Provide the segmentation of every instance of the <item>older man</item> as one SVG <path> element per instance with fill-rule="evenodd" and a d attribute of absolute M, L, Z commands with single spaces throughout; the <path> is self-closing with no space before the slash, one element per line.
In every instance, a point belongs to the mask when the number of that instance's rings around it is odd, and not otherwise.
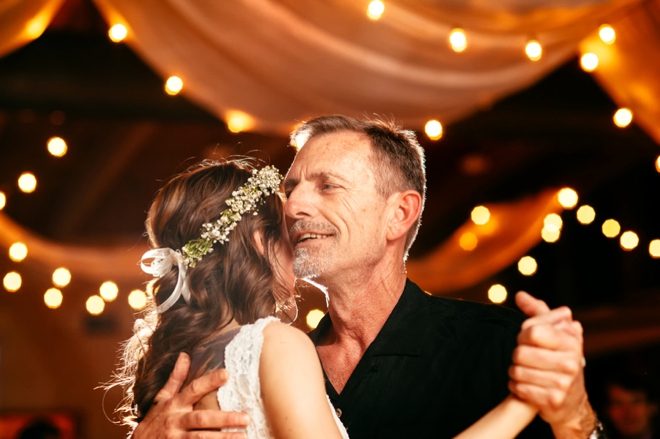
<path fill-rule="evenodd" d="M 291 136 L 299 150 L 284 183 L 287 200 L 285 211 L 295 254 L 294 271 L 298 277 L 310 279 L 328 289 L 330 311 L 311 334 L 326 376 L 326 389 L 352 438 L 453 437 L 502 400 L 510 392 L 539 407 L 541 417 L 549 423 L 556 438 L 588 438 L 595 429 L 596 420 L 584 389 L 581 330 L 566 308 L 550 311 L 544 303 L 527 296 L 518 297 L 519 306 L 531 317 L 523 323 L 518 314 L 500 307 L 430 297 L 406 277 L 405 261 L 419 225 L 425 197 L 424 154 L 413 133 L 382 122 L 360 121 L 342 116 L 326 116 L 309 121 Z M 223 373 L 210 374 L 176 395 L 187 369 L 183 358 L 158 398 L 159 403 L 135 431 L 135 438 L 219 438 L 242 437 L 233 432 L 191 431 L 244 425 L 246 419 L 241 414 L 203 411 L 191 412 L 194 401 L 223 382 Z M 550 428 L 538 420 L 525 431 L 526 437 L 550 437 Z"/>

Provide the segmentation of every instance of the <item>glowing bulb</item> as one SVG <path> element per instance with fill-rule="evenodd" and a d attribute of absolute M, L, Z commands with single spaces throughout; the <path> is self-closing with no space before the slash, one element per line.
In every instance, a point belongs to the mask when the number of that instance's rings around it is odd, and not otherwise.
<path fill-rule="evenodd" d="M 478 225 L 483 225 L 487 223 L 490 219 L 491 215 L 489 209 L 484 206 L 477 206 L 472 210 L 471 214 L 471 218 L 474 223 Z"/>
<path fill-rule="evenodd" d="M 44 301 L 47 307 L 51 309 L 55 309 L 61 306 L 63 300 L 63 296 L 60 290 L 53 288 L 49 288 L 44 295 Z"/>
<path fill-rule="evenodd" d="M 632 121 L 633 115 L 630 109 L 626 108 L 621 108 L 617 110 L 613 117 L 614 122 L 618 127 L 623 128 L 627 127 Z"/>
<path fill-rule="evenodd" d="M 463 250 L 470 251 L 474 250 L 478 244 L 478 238 L 473 233 L 469 232 L 464 232 L 461 236 L 459 240 L 459 245 Z"/>
<path fill-rule="evenodd" d="M 620 245 L 624 250 L 628 251 L 632 250 L 637 247 L 639 243 L 639 239 L 638 235 L 634 232 L 630 231 L 626 231 L 621 235 L 620 240 Z"/>
<path fill-rule="evenodd" d="M 613 219 L 608 219 L 603 223 L 602 228 L 602 232 L 606 237 L 611 238 L 618 236 L 621 228 L 619 223 Z"/>
<path fill-rule="evenodd" d="M 32 193 L 36 189 L 37 183 L 36 177 L 31 173 L 28 172 L 21 174 L 18 180 L 18 185 L 21 191 L 25 193 Z"/>
<path fill-rule="evenodd" d="M 63 267 L 61 267 L 56 269 L 53 273 L 52 278 L 53 284 L 59 287 L 65 287 L 70 283 L 71 279 L 71 274 L 69 270 Z"/>
<path fill-rule="evenodd" d="M 563 226 L 563 222 L 560 216 L 555 213 L 551 213 L 546 216 L 544 220 L 544 228 L 552 232 L 561 230 Z"/>
<path fill-rule="evenodd" d="M 614 43 L 616 39 L 616 33 L 614 29 L 609 25 L 608 24 L 604 24 L 600 26 L 599 31 L 599 36 L 602 41 L 608 45 Z"/>
<path fill-rule="evenodd" d="M 587 53 L 582 55 L 580 62 L 582 69 L 588 72 L 594 71 L 598 67 L 599 60 L 597 55 L 593 53 Z"/>
<path fill-rule="evenodd" d="M 538 61 L 542 56 L 543 49 L 539 42 L 535 40 L 530 40 L 526 45 L 525 52 L 529 59 L 533 61 Z"/>
<path fill-rule="evenodd" d="M 6 195 L 3 193 L 5 192 L 0 191 L 0 210 L 2 210 L 6 205 Z"/>
<path fill-rule="evenodd" d="M 47 147 L 50 154 L 56 157 L 61 157 L 65 155 L 68 149 L 67 143 L 62 138 L 58 137 L 51 137 L 47 143 Z"/>
<path fill-rule="evenodd" d="M 649 247 L 649 254 L 655 259 L 656 259 L 660 258 L 660 239 L 655 239 L 650 242 Z"/>
<path fill-rule="evenodd" d="M 441 138 L 443 134 L 443 128 L 440 122 L 436 120 L 429 120 L 425 126 L 425 132 L 431 140 L 437 140 Z"/>
<path fill-rule="evenodd" d="M 554 230 L 550 230 L 546 228 L 543 228 L 541 233 L 542 237 L 543 240 L 549 243 L 553 243 L 557 241 L 560 237 L 560 230 L 556 229 Z"/>
<path fill-rule="evenodd" d="M 579 197 L 577 193 L 574 189 L 570 188 L 564 188 L 559 191 L 558 196 L 559 203 L 566 209 L 573 209 L 577 205 Z"/>
<path fill-rule="evenodd" d="M 456 52 L 461 52 L 465 50 L 467 46 L 467 38 L 465 32 L 459 28 L 454 28 L 450 33 L 449 38 L 449 42 L 452 49 Z"/>
<path fill-rule="evenodd" d="M 101 285 L 99 289 L 100 295 L 106 302 L 112 302 L 117 298 L 119 290 L 117 285 L 111 281 L 106 281 Z"/>
<path fill-rule="evenodd" d="M 660 156 L 658 156 L 655 162 L 656 171 L 660 173 Z M 0 198 L 0 209 L 2 209 L 2 201 Z M 4 195 L 1 192 L 0 193 L 0 194 Z"/>
<path fill-rule="evenodd" d="M 16 242 L 10 246 L 9 251 L 9 257 L 15 262 L 20 262 L 25 259 L 28 253 L 28 249 L 26 245 L 20 242 Z"/>
<path fill-rule="evenodd" d="M 492 285 L 488 291 L 488 297 L 491 302 L 496 303 L 501 303 L 505 301 L 507 297 L 507 291 L 505 287 L 500 284 Z"/>
<path fill-rule="evenodd" d="M 122 41 L 126 38 L 127 34 L 127 28 L 122 24 L 115 24 L 109 29 L 108 34 L 111 41 L 118 43 Z"/>
<path fill-rule="evenodd" d="M 324 312 L 318 309 L 313 309 L 311 310 L 310 310 L 306 317 L 306 322 L 309 328 L 311 329 L 315 329 L 320 321 L 324 316 Z"/>
<path fill-rule="evenodd" d="M 131 307 L 135 310 L 141 310 L 146 306 L 147 302 L 147 296 L 145 292 L 136 289 L 131 292 L 128 297 L 128 302 Z"/>
<path fill-rule="evenodd" d="M 181 91 L 183 87 L 183 83 L 182 79 L 177 76 L 172 76 L 167 79 L 165 86 L 165 90 L 167 94 L 172 95 L 176 95 Z"/>
<path fill-rule="evenodd" d="M 383 2 L 379 0 L 374 0 L 368 4 L 367 15 L 371 20 L 376 20 L 380 19 L 384 12 L 385 6 Z"/>
<path fill-rule="evenodd" d="M 235 110 L 227 112 L 226 116 L 227 122 L 227 127 L 230 132 L 235 133 L 239 133 L 248 130 L 254 126 L 254 119 L 249 115 L 241 111 Z"/>
<path fill-rule="evenodd" d="M 533 257 L 529 256 L 524 256 L 519 260 L 518 264 L 518 268 L 521 274 L 526 276 L 530 276 L 536 273 L 538 265 L 536 261 Z"/>
<path fill-rule="evenodd" d="M 14 271 L 10 272 L 4 277 L 3 282 L 4 288 L 9 292 L 15 292 L 19 290 L 22 284 L 22 278 L 18 272 Z"/>
<path fill-rule="evenodd" d="M 576 215 L 578 220 L 581 224 L 586 225 L 591 224 L 594 220 L 596 215 L 595 211 L 591 206 L 587 205 L 583 205 L 577 210 Z"/>
<path fill-rule="evenodd" d="M 103 312 L 105 307 L 105 303 L 101 297 L 97 295 L 93 295 L 87 299 L 86 304 L 86 308 L 89 313 L 94 316 L 99 315 Z"/>

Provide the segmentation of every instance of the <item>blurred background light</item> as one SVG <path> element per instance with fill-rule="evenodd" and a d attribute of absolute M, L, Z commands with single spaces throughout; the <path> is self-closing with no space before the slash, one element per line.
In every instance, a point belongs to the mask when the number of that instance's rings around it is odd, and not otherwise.
<path fill-rule="evenodd" d="M 118 43 L 122 41 L 126 38 L 128 32 L 126 27 L 122 24 L 114 24 L 108 31 L 108 35 L 111 41 Z"/>
<path fill-rule="evenodd" d="M 536 261 L 533 257 L 529 256 L 524 256 L 519 260 L 518 264 L 518 268 L 521 274 L 526 276 L 530 276 L 536 273 L 538 265 Z"/>
<path fill-rule="evenodd" d="M 650 242 L 649 247 L 649 254 L 655 259 L 656 259 L 660 258 L 660 239 L 655 239 Z"/>
<path fill-rule="evenodd" d="M 566 209 L 573 209 L 577 205 L 579 198 L 577 193 L 574 189 L 566 187 L 560 190 L 558 194 L 558 199 L 560 204 Z"/>
<path fill-rule="evenodd" d="M 19 177 L 18 181 L 18 185 L 21 191 L 25 193 L 32 193 L 36 189 L 37 183 L 36 177 L 32 173 L 26 172 Z"/>
<path fill-rule="evenodd" d="M 451 48 L 456 52 L 461 52 L 465 50 L 467 46 L 467 37 L 463 29 L 459 28 L 455 28 L 450 32 L 449 37 L 449 43 Z"/>
<path fill-rule="evenodd" d="M 167 94 L 172 95 L 177 95 L 181 91 L 183 87 L 183 83 L 182 79 L 177 76 L 170 76 L 166 81 L 165 86 L 165 90 Z"/>
<path fill-rule="evenodd" d="M 69 270 L 63 267 L 59 267 L 53 272 L 52 279 L 53 284 L 59 287 L 66 287 L 70 283 L 71 279 L 71 274 Z"/>
<path fill-rule="evenodd" d="M 634 232 L 630 231 L 626 231 L 621 235 L 620 240 L 620 245 L 624 250 L 628 251 L 632 250 L 637 247 L 639 243 L 639 239 L 638 235 Z"/>
<path fill-rule="evenodd" d="M 4 192 L 0 191 L 0 210 L 4 209 L 4 208 L 6 205 L 6 196 Z"/>
<path fill-rule="evenodd" d="M 616 38 L 616 33 L 614 29 L 608 24 L 604 24 L 599 27 L 599 36 L 602 41 L 607 44 L 611 44 L 615 42 Z"/>
<path fill-rule="evenodd" d="M 560 230 L 556 229 L 552 230 L 546 229 L 548 228 L 543 228 L 541 233 L 542 237 L 543 240 L 549 243 L 553 243 L 557 241 L 560 237 Z"/>
<path fill-rule="evenodd" d="M 44 302 L 48 308 L 53 309 L 59 308 L 62 304 L 63 298 L 61 291 L 56 288 L 50 288 L 45 292 L 44 297 Z"/>
<path fill-rule="evenodd" d="M 541 59 L 543 50 L 539 42 L 535 40 L 530 40 L 526 45 L 525 52 L 529 59 L 533 61 L 537 61 Z"/>
<path fill-rule="evenodd" d="M 226 117 L 228 130 L 233 133 L 239 133 L 251 129 L 254 125 L 254 119 L 249 115 L 241 111 L 236 110 L 232 110 L 227 112 Z"/>
<path fill-rule="evenodd" d="M 429 120 L 425 126 L 425 132 L 429 138 L 429 139 L 434 140 L 438 140 L 442 137 L 443 133 L 443 128 L 441 124 L 438 120 Z"/>
<path fill-rule="evenodd" d="M 107 302 L 111 302 L 115 300 L 118 296 L 119 290 L 117 284 L 111 281 L 106 281 L 100 286 L 99 291 L 101 297 Z"/>
<path fill-rule="evenodd" d="M 28 248 L 24 243 L 20 242 L 16 242 L 10 246 L 9 251 L 9 256 L 12 261 L 16 262 L 20 262 L 24 260 L 27 256 L 28 252 Z"/>
<path fill-rule="evenodd" d="M 3 279 L 3 285 L 5 289 L 9 292 L 15 292 L 19 290 L 22 284 L 22 278 L 18 272 L 13 271 L 8 273 L 7 273 Z"/>
<path fill-rule="evenodd" d="M 135 310 L 139 310 L 144 309 L 147 303 L 147 296 L 145 292 L 137 289 L 130 292 L 128 298 L 128 302 L 131 307 Z"/>
<path fill-rule="evenodd" d="M 555 213 L 552 213 L 547 215 L 544 219 L 544 228 L 551 232 L 557 231 L 561 230 L 563 226 L 563 222 L 561 216 Z"/>
<path fill-rule="evenodd" d="M 488 293 L 488 297 L 490 301 L 497 304 L 502 303 L 506 300 L 507 296 L 507 290 L 503 285 L 499 284 L 495 284 L 489 288 Z"/>
<path fill-rule="evenodd" d="M 384 12 L 385 6 L 383 2 L 379 0 L 374 0 L 369 3 L 367 10 L 367 16 L 372 20 L 377 20 L 381 18 Z"/>
<path fill-rule="evenodd" d="M 603 223 L 602 228 L 602 232 L 606 237 L 611 238 L 618 236 L 621 228 L 619 223 L 613 219 L 608 219 Z"/>
<path fill-rule="evenodd" d="M 324 312 L 318 309 L 313 309 L 308 312 L 308 313 L 306 317 L 306 322 L 309 328 L 311 329 L 315 329 L 318 325 L 318 324 L 323 317 L 324 316 Z"/>
<path fill-rule="evenodd" d="M 586 53 L 581 56 L 580 61 L 581 66 L 584 71 L 590 72 L 594 71 L 598 67 L 599 60 L 596 54 L 592 53 Z"/>
<path fill-rule="evenodd" d="M 471 214 L 471 218 L 474 223 L 478 225 L 483 225 L 487 223 L 490 219 L 491 214 L 488 208 L 484 206 L 477 206 L 472 210 Z"/>
<path fill-rule="evenodd" d="M 61 157 L 65 155 L 68 149 L 67 143 L 60 137 L 51 137 L 47 143 L 47 148 L 50 154 L 56 157 Z"/>
<path fill-rule="evenodd" d="M 99 315 L 103 312 L 105 307 L 105 303 L 101 297 L 97 295 L 93 295 L 87 299 L 86 304 L 86 308 L 89 313 L 94 316 Z"/>
<path fill-rule="evenodd" d="M 621 108 L 616 111 L 613 117 L 614 122 L 617 127 L 623 128 L 627 127 L 632 121 L 633 115 L 630 109 L 626 108 Z"/>
<path fill-rule="evenodd" d="M 459 239 L 459 245 L 463 250 L 470 251 L 474 250 L 478 244 L 478 239 L 476 235 L 470 232 L 464 232 Z"/>
<path fill-rule="evenodd" d="M 587 205 L 583 205 L 577 210 L 576 215 L 578 220 L 581 224 L 586 225 L 591 224 L 594 220 L 596 215 L 595 211 L 591 206 Z"/>

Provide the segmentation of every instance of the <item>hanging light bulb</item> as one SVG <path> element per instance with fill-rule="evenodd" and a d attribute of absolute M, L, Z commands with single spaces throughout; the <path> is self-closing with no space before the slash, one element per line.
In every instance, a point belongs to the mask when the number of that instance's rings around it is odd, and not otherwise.
<path fill-rule="evenodd" d="M 584 53 L 580 59 L 580 63 L 583 70 L 590 72 L 594 71 L 597 67 L 599 62 L 598 56 L 593 53 Z"/>
<path fill-rule="evenodd" d="M 383 2 L 379 0 L 374 0 L 368 4 L 367 15 L 371 20 L 377 20 L 381 18 L 384 12 L 385 6 Z"/>
<path fill-rule="evenodd" d="M 537 61 L 541 59 L 543 50 L 539 42 L 535 40 L 530 40 L 526 45 L 525 52 L 529 59 L 533 61 Z"/>
<path fill-rule="evenodd" d="M 633 115 L 630 109 L 624 107 L 617 110 L 614 115 L 613 118 L 615 125 L 621 128 L 627 127 L 632 121 Z"/>
<path fill-rule="evenodd" d="M 165 90 L 167 94 L 172 95 L 177 95 L 181 91 L 183 87 L 183 83 L 182 79 L 177 76 L 170 76 L 166 81 L 165 86 Z"/>
<path fill-rule="evenodd" d="M 463 29 L 459 28 L 456 28 L 450 31 L 449 38 L 449 43 L 451 48 L 456 52 L 461 52 L 465 50 L 467 46 L 467 37 Z"/>
<path fill-rule="evenodd" d="M 123 41 L 126 37 L 128 32 L 126 27 L 122 24 L 115 24 L 109 29 L 108 34 L 110 40 L 116 43 Z"/>
<path fill-rule="evenodd" d="M 425 126 L 425 132 L 431 140 L 438 140 L 442 137 L 443 133 L 443 128 L 441 124 L 438 120 L 429 120 Z"/>
<path fill-rule="evenodd" d="M 614 43 L 616 39 L 616 32 L 611 26 L 607 24 L 602 24 L 599 29 L 599 36 L 601 40 L 605 43 L 609 45 Z"/>

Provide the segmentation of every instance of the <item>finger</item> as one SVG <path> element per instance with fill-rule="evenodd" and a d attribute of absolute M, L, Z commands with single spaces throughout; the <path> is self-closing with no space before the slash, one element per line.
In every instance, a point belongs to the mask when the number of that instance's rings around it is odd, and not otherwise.
<path fill-rule="evenodd" d="M 533 385 L 522 383 L 517 383 L 513 381 L 509 381 L 509 391 L 522 400 L 538 407 L 547 407 L 556 408 L 561 406 L 566 397 L 566 393 L 555 389 L 549 389 Z"/>
<path fill-rule="evenodd" d="M 576 337 L 566 331 L 551 325 L 536 325 L 522 331 L 517 335 L 518 346 L 527 345 L 550 350 L 580 352 L 582 351 L 582 337 Z"/>
<path fill-rule="evenodd" d="M 527 319 L 522 323 L 521 329 L 526 329 L 531 326 L 545 324 L 550 324 L 552 325 L 557 324 L 563 321 L 569 322 L 572 321 L 572 311 L 567 307 L 563 306 L 535 316 Z"/>
<path fill-rule="evenodd" d="M 576 375 L 582 368 L 582 358 L 581 354 L 574 352 L 561 352 L 527 346 L 519 346 L 514 350 L 513 357 L 513 365 L 534 369 L 572 375 Z"/>
<path fill-rule="evenodd" d="M 180 353 L 173 370 L 164 386 L 157 394 L 154 399 L 154 402 L 160 403 L 170 399 L 178 393 L 186 378 L 190 367 L 190 357 L 184 353 Z"/>
<path fill-rule="evenodd" d="M 250 419 L 245 413 L 239 412 L 233 412 L 218 410 L 196 410 L 186 414 L 181 417 L 180 423 L 182 430 L 207 430 L 233 428 L 246 428 Z"/>
<path fill-rule="evenodd" d="M 551 310 L 544 301 L 535 298 L 529 294 L 523 291 L 521 291 L 516 294 L 515 299 L 516 303 L 523 313 L 531 317 L 547 313 Z"/>
<path fill-rule="evenodd" d="M 228 376 L 226 369 L 219 369 L 195 379 L 190 383 L 184 387 L 182 391 L 176 396 L 176 405 L 183 407 L 190 407 L 199 401 L 203 396 L 212 391 L 217 389 L 226 383 Z"/>
<path fill-rule="evenodd" d="M 558 389 L 562 391 L 567 391 L 570 387 L 574 380 L 574 376 L 568 374 L 551 371 L 547 371 L 515 365 L 514 365 L 509 368 L 509 375 L 510 379 L 518 384 L 527 384 L 549 389 L 550 388 Z"/>

